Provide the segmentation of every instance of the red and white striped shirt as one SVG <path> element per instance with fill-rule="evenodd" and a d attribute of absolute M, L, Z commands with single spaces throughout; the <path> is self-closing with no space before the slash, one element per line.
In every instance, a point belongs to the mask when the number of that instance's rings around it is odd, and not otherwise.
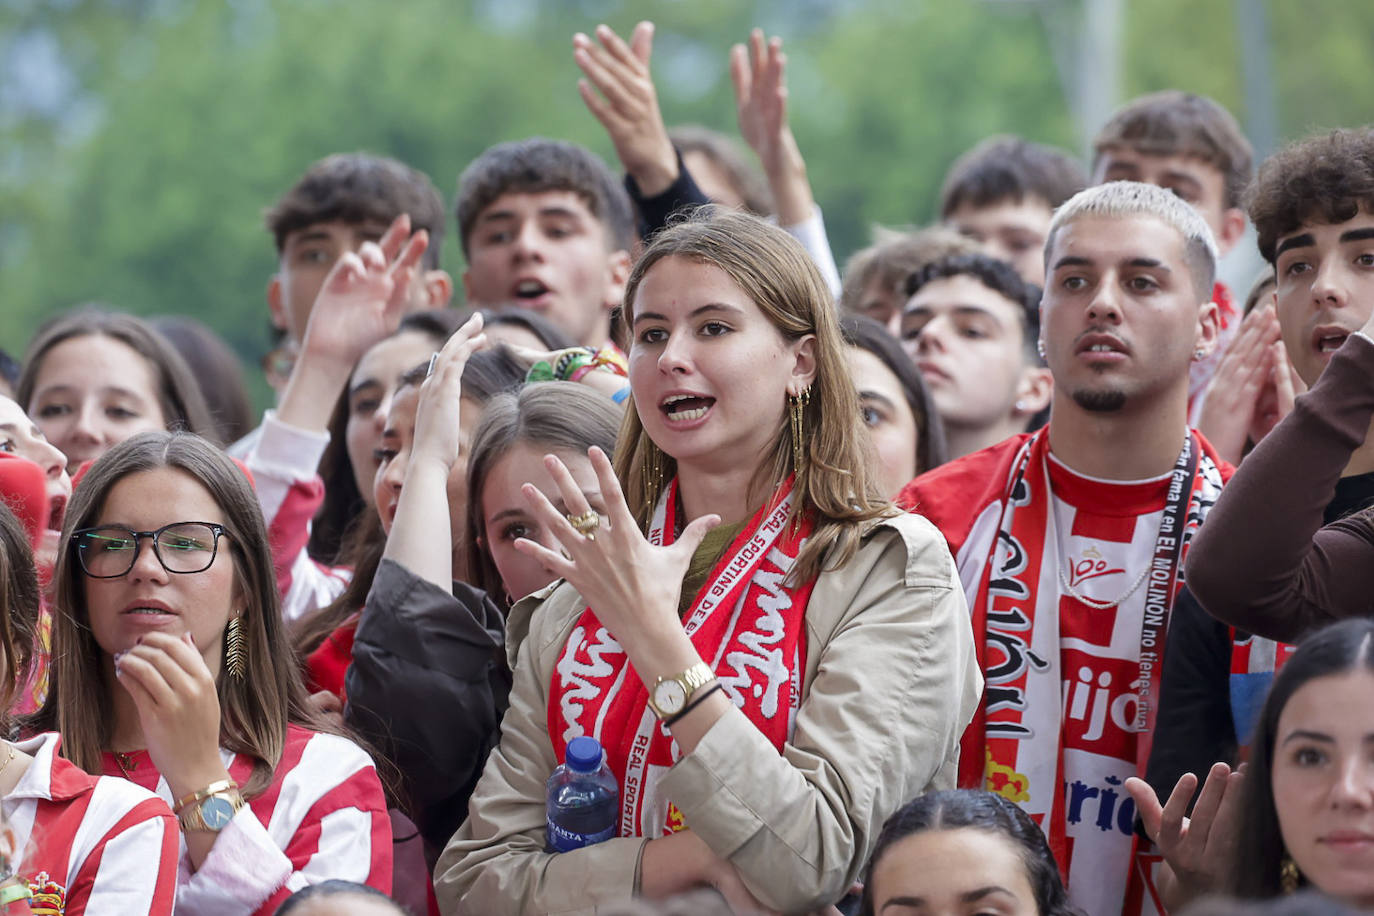
<path fill-rule="evenodd" d="M 126 780 L 92 776 L 57 754 L 61 737 L 47 732 L 15 745 L 35 759 L 13 790 L 1 801 L 5 820 L 16 836 L 16 872 L 37 887 L 48 883 L 60 889 L 65 916 L 117 914 L 151 914 L 171 916 L 176 895 L 178 826 L 166 803 Z"/>
<path fill-rule="evenodd" d="M 250 801 L 221 832 L 199 869 L 193 870 L 183 841 L 180 847 L 177 913 L 219 916 L 270 916 L 290 894 L 310 884 L 334 878 L 366 884 L 390 894 L 392 871 L 392 834 L 382 786 L 369 756 L 350 740 L 289 725 L 282 757 L 267 790 Z M 145 752 L 104 756 L 104 772 L 109 775 L 126 775 L 172 804 L 171 792 Z M 252 759 L 221 749 L 221 756 L 231 776 L 242 786 L 251 777 Z"/>

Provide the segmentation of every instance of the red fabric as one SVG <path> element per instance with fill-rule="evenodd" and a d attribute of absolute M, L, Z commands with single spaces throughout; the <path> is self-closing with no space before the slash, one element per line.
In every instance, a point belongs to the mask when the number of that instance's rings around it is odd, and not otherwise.
<path fill-rule="evenodd" d="M 0 496 L 24 527 L 32 548 L 37 550 L 41 543 L 48 521 L 49 512 L 46 474 L 38 464 L 13 453 L 0 452 Z"/>
<path fill-rule="evenodd" d="M 392 877 L 392 833 L 382 787 L 370 760 L 353 744 L 335 736 L 318 734 L 291 724 L 288 728 L 283 752 L 268 788 L 261 794 L 248 800 L 248 806 L 265 829 L 275 821 L 297 825 L 282 851 L 290 861 L 297 877 L 310 864 L 315 875 L 328 870 L 330 862 L 311 862 L 316 855 L 356 857 L 359 840 L 367 840 L 368 875 L 333 875 L 364 883 L 390 894 Z M 103 755 L 103 773 L 112 776 L 125 776 L 164 798 L 171 794 L 145 750 L 122 756 L 125 767 L 110 752 Z M 251 778 L 252 759 L 236 754 L 227 770 L 241 786 Z M 281 886 L 255 912 L 255 916 L 270 916 L 292 892 L 288 886 Z M 371 823 L 365 838 L 335 817 L 359 813 Z M 339 753 L 346 748 L 349 753 L 345 759 Z M 355 758 L 359 765 L 344 762 Z"/>
<path fill-rule="evenodd" d="M 351 662 L 351 655 L 360 615 L 356 614 L 326 637 L 317 649 L 305 658 L 305 677 L 308 690 L 313 693 L 323 690 L 332 693 L 342 701 L 346 701 L 345 686 L 346 671 Z"/>
<path fill-rule="evenodd" d="M 682 624 L 702 659 L 713 660 L 717 679 L 735 705 L 779 751 L 790 736 L 805 658 L 805 612 L 815 579 L 788 588 L 782 584 L 813 525 L 804 515 L 795 529 L 786 523 L 793 490 L 789 479 L 743 528 L 712 569 Z M 551 741 L 557 758 L 563 760 L 569 740 L 585 734 L 598 738 L 605 751 L 605 759 L 621 788 L 620 836 L 661 836 L 690 826 L 676 807 L 653 790 L 659 776 L 675 763 L 681 754 L 668 728 L 659 721 L 648 704 L 648 690 L 621 647 L 588 606 L 570 634 L 550 686 L 548 714 Z M 673 480 L 656 508 L 648 536 L 651 543 L 669 545 L 676 539 L 677 481 Z"/>
<path fill-rule="evenodd" d="M 48 773 L 27 773 L 6 802 L 15 806 L 9 813 L 15 823 L 32 824 L 18 867 L 36 893 L 46 889 L 63 902 L 63 914 L 100 916 L 117 911 L 111 907 L 129 907 L 133 898 L 145 898 L 138 912 L 170 916 L 173 911 L 177 880 L 179 828 L 165 802 L 131 789 L 121 781 L 92 776 L 57 754 L 60 738 L 47 734 L 23 746 L 35 756 L 35 766 L 48 766 Z M 32 818 L 22 809 L 33 804 Z"/>

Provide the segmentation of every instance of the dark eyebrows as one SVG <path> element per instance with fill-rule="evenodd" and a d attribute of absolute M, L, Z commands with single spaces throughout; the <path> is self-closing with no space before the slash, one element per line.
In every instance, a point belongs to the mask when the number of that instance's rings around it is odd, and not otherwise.
<path fill-rule="evenodd" d="M 1334 743 L 1334 738 L 1324 733 L 1308 730 L 1299 729 L 1292 732 L 1284 738 L 1283 745 L 1295 740 L 1306 740 L 1324 743 Z"/>
<path fill-rule="evenodd" d="M 349 390 L 349 395 L 351 396 L 365 389 L 379 387 L 381 386 L 381 382 L 374 378 L 368 377 L 352 385 Z"/>
<path fill-rule="evenodd" d="M 1064 267 L 1088 267 L 1093 266 L 1093 262 L 1089 259 L 1081 256 L 1067 255 L 1058 260 L 1052 267 L 1052 271 L 1056 271 Z"/>
<path fill-rule="evenodd" d="M 1309 233 L 1303 233 L 1288 238 L 1279 243 L 1276 248 L 1274 254 L 1275 259 L 1286 251 L 1291 249 L 1303 247 L 1311 247 L 1315 245 L 1315 239 L 1313 235 Z"/>
<path fill-rule="evenodd" d="M 1163 270 L 1165 272 L 1171 272 L 1171 268 L 1162 261 L 1150 258 L 1134 258 L 1128 262 L 1130 266 L 1139 268 Z"/>
<path fill-rule="evenodd" d="M 504 519 L 512 517 L 523 517 L 529 514 L 526 510 L 518 508 L 509 508 L 497 513 L 490 518 L 486 520 L 486 524 L 490 526 L 498 523 Z"/>
<path fill-rule="evenodd" d="M 1349 230 L 1341 234 L 1339 241 L 1345 243 L 1374 239 L 1374 227 L 1366 227 L 1362 228 Z"/>
<path fill-rule="evenodd" d="M 725 312 L 739 314 L 742 310 L 734 306 L 723 303 L 709 303 L 691 310 L 687 317 L 692 318 L 706 312 Z M 637 312 L 632 323 L 636 325 L 645 320 L 668 321 L 667 316 L 659 313 L 649 312 Z"/>

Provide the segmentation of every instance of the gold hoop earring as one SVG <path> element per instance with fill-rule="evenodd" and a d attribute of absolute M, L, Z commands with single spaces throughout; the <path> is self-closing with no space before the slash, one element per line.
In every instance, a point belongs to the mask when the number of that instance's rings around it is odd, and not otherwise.
<path fill-rule="evenodd" d="M 809 387 L 795 395 L 788 395 L 789 420 L 794 462 L 794 473 L 800 475 L 802 469 L 804 456 L 805 410 L 809 403 L 810 391 Z"/>
<path fill-rule="evenodd" d="M 235 680 L 240 681 L 244 679 L 246 671 L 246 655 L 240 615 L 235 615 L 229 622 L 225 631 L 225 667 L 228 672 Z"/>

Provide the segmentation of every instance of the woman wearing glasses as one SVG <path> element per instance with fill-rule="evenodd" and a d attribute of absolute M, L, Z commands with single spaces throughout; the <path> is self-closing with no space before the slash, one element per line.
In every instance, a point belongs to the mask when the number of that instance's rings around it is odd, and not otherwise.
<path fill-rule="evenodd" d="M 159 794 L 178 815 L 182 840 L 177 912 L 270 914 L 292 891 L 314 882 L 336 877 L 390 889 L 391 837 L 381 786 L 369 757 L 310 710 L 284 634 L 262 514 L 249 482 L 229 458 L 197 436 L 150 432 L 119 443 L 93 465 L 77 490 L 67 517 L 68 544 L 55 571 L 55 620 L 49 694 L 37 725 L 62 733 L 62 754 L 89 773 L 122 776 Z"/>
<path fill-rule="evenodd" d="M 604 512 L 597 511 L 562 461 L 548 454 L 543 465 L 558 490 L 546 496 L 527 483 L 523 489 L 536 523 L 554 535 L 561 550 L 522 537 L 515 547 L 565 582 L 514 604 L 506 626 L 515 679 L 500 736 L 471 799 L 467 819 L 437 863 L 436 894 L 445 913 L 586 912 L 639 895 L 663 899 L 704 884 L 717 888 L 736 910 L 806 911 L 838 900 L 857 876 L 885 817 L 920 790 L 954 785 L 959 738 L 978 700 L 980 681 L 967 611 L 947 547 L 926 520 L 896 513 L 877 485 L 829 291 L 803 248 L 782 230 L 742 213 L 715 213 L 661 231 L 633 269 L 625 295 L 632 405 L 618 439 L 615 467 L 598 448 L 589 453 Z M 573 737 L 597 736 L 620 786 L 617 837 L 555 856 L 545 852 L 545 782 Z"/>

